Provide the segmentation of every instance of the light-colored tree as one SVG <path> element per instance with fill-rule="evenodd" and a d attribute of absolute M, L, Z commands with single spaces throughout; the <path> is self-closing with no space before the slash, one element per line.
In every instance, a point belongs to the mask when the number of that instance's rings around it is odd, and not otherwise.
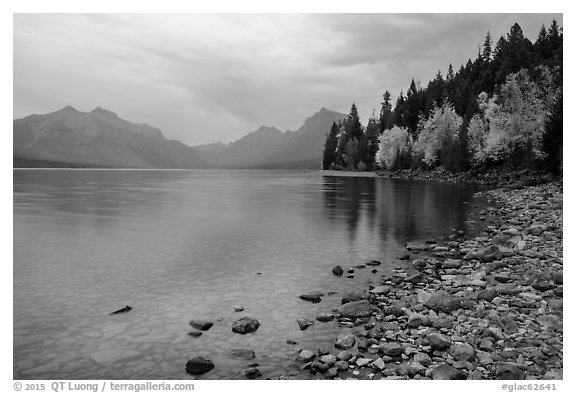
<path fill-rule="evenodd" d="M 398 157 L 403 154 L 405 155 L 409 154 L 412 144 L 412 140 L 407 128 L 395 126 L 392 129 L 386 130 L 380 135 L 379 140 L 378 150 L 376 153 L 376 161 L 378 165 L 384 169 L 392 169 L 395 167 Z"/>
<path fill-rule="evenodd" d="M 474 162 L 481 163 L 488 160 L 497 161 L 505 161 L 515 154 L 519 156 L 528 155 L 537 158 L 543 158 L 542 141 L 548 108 L 553 101 L 552 94 L 547 87 L 547 80 L 551 79 L 550 72 L 546 69 L 540 70 L 541 80 L 539 84 L 531 80 L 527 71 L 524 69 L 516 73 L 508 75 L 505 84 L 501 87 L 499 95 L 495 95 L 490 99 L 485 93 L 481 93 L 478 98 L 480 113 L 472 118 L 468 129 L 469 143 Z"/>
<path fill-rule="evenodd" d="M 415 152 L 423 154 L 423 161 L 429 166 L 434 165 L 437 161 L 443 146 L 454 141 L 457 137 L 463 121 L 461 117 L 455 111 L 451 103 L 447 102 L 440 107 L 437 107 L 431 111 L 430 116 L 426 119 L 420 119 L 418 126 L 418 138 L 414 145 Z"/>

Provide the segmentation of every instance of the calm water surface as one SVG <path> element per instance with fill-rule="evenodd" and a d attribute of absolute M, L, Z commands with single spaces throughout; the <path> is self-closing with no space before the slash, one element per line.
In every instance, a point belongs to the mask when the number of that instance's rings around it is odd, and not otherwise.
<path fill-rule="evenodd" d="M 197 355 L 211 358 L 217 366 L 202 379 L 237 379 L 249 363 L 257 362 L 265 378 L 280 375 L 299 368 L 293 360 L 299 348 L 331 347 L 340 329 L 335 322 L 317 323 L 304 332 L 299 330 L 295 319 L 303 317 L 314 319 L 319 311 L 329 311 L 339 305 L 339 295 L 325 296 L 320 304 L 305 303 L 296 296 L 311 290 L 340 291 L 373 283 L 402 263 L 394 258 L 404 251 L 406 241 L 447 236 L 457 230 L 473 231 L 469 213 L 486 202 L 472 196 L 477 189 L 469 186 L 397 181 L 374 178 L 326 177 L 311 171 L 264 171 L 218 170 L 170 171 L 32 170 L 14 170 L 14 379 L 190 379 L 183 369 L 187 360 Z M 376 275 L 367 269 L 358 270 L 354 279 L 333 277 L 330 269 L 338 264 L 348 268 L 370 259 L 382 260 Z M 256 333 L 243 336 L 231 332 L 232 321 L 246 315 L 256 317 L 262 324 Z M 194 318 L 210 319 L 216 324 L 199 338 L 189 337 L 189 321 Z M 249 361 L 234 359 L 228 354 L 232 348 L 247 348 L 256 351 L 256 359 Z M 107 314 L 128 304 L 134 308 L 130 313 L 111 316 Z M 235 304 L 245 308 L 245 312 L 234 312 Z M 293 347 L 285 342 L 289 339 L 299 342 Z"/>

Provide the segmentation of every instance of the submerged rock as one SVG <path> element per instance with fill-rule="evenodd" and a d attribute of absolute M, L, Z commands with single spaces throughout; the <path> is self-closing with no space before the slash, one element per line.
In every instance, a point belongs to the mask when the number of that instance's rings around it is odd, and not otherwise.
<path fill-rule="evenodd" d="M 232 327 L 232 331 L 239 334 L 245 334 L 255 332 L 259 328 L 260 324 L 258 320 L 254 318 L 250 317 L 244 317 L 234 322 Z"/>
<path fill-rule="evenodd" d="M 366 317 L 371 315 L 372 310 L 372 306 L 368 300 L 363 300 L 357 301 L 347 303 L 342 306 L 340 313 L 342 317 L 346 318 L 350 318 L 352 319 Z"/>
<path fill-rule="evenodd" d="M 204 320 L 192 320 L 191 322 L 190 320 L 190 325 L 196 329 L 204 331 L 208 330 L 212 327 L 214 323 L 210 321 Z"/>
<path fill-rule="evenodd" d="M 236 349 L 232 349 L 230 353 L 232 357 L 246 360 L 250 360 L 255 358 L 255 352 L 252 350 L 248 349 L 244 349 L 234 348 Z"/>
<path fill-rule="evenodd" d="M 196 357 L 189 360 L 186 364 L 186 373 L 193 375 L 198 375 L 203 374 L 211 370 L 215 367 L 213 362 L 209 360 L 202 357 Z"/>
<path fill-rule="evenodd" d="M 349 291 L 344 294 L 341 301 L 342 304 L 363 300 L 368 298 L 368 293 L 364 290 L 356 290 L 354 291 Z"/>
<path fill-rule="evenodd" d="M 126 306 L 109 314 L 110 315 L 118 314 L 123 313 L 129 312 L 131 309 L 132 311 L 132 307 L 128 305 L 126 305 Z"/>
<path fill-rule="evenodd" d="M 342 276 L 344 272 L 343 268 L 339 265 L 337 265 L 332 269 L 332 273 L 337 276 Z"/>
<path fill-rule="evenodd" d="M 314 321 L 311 320 L 306 318 L 298 318 L 297 321 L 300 330 L 305 330 L 310 326 L 314 325 Z"/>

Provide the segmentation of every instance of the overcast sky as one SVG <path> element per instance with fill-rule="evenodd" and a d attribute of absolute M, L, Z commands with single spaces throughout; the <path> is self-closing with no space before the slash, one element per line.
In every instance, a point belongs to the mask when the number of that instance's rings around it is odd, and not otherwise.
<path fill-rule="evenodd" d="M 235 140 L 262 125 L 275 126 L 282 130 L 298 128 L 306 118 L 324 107 L 344 113 L 348 112 L 352 102 L 356 102 L 364 125 L 374 108 L 378 111 L 383 92 L 388 89 L 395 98 L 401 89 L 406 90 L 413 77 L 425 86 L 440 69 L 444 75 L 450 62 L 457 69 L 470 58 L 474 59 L 487 31 L 491 32 L 495 42 L 508 32 L 514 22 L 519 22 L 527 37 L 534 41 L 542 24 L 549 25 L 554 17 L 563 26 L 562 14 L 273 14 L 148 15 L 138 14 L 19 14 L 14 16 L 14 119 L 34 113 L 49 113 L 70 104 L 80 111 L 90 111 L 98 106 L 111 110 L 128 121 L 148 124 L 160 128 L 167 138 L 180 140 L 190 145 Z"/>

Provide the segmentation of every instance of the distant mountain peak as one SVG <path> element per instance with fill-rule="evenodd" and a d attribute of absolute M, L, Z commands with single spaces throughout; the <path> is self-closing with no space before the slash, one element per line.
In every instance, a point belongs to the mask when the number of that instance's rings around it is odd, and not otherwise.
<path fill-rule="evenodd" d="M 67 105 L 58 112 L 74 112 L 78 113 L 79 111 L 70 105 Z"/>
<path fill-rule="evenodd" d="M 120 117 L 115 113 L 111 111 L 105 109 L 99 106 L 98 106 L 90 113 L 92 113 L 99 116 L 116 119 Z"/>

